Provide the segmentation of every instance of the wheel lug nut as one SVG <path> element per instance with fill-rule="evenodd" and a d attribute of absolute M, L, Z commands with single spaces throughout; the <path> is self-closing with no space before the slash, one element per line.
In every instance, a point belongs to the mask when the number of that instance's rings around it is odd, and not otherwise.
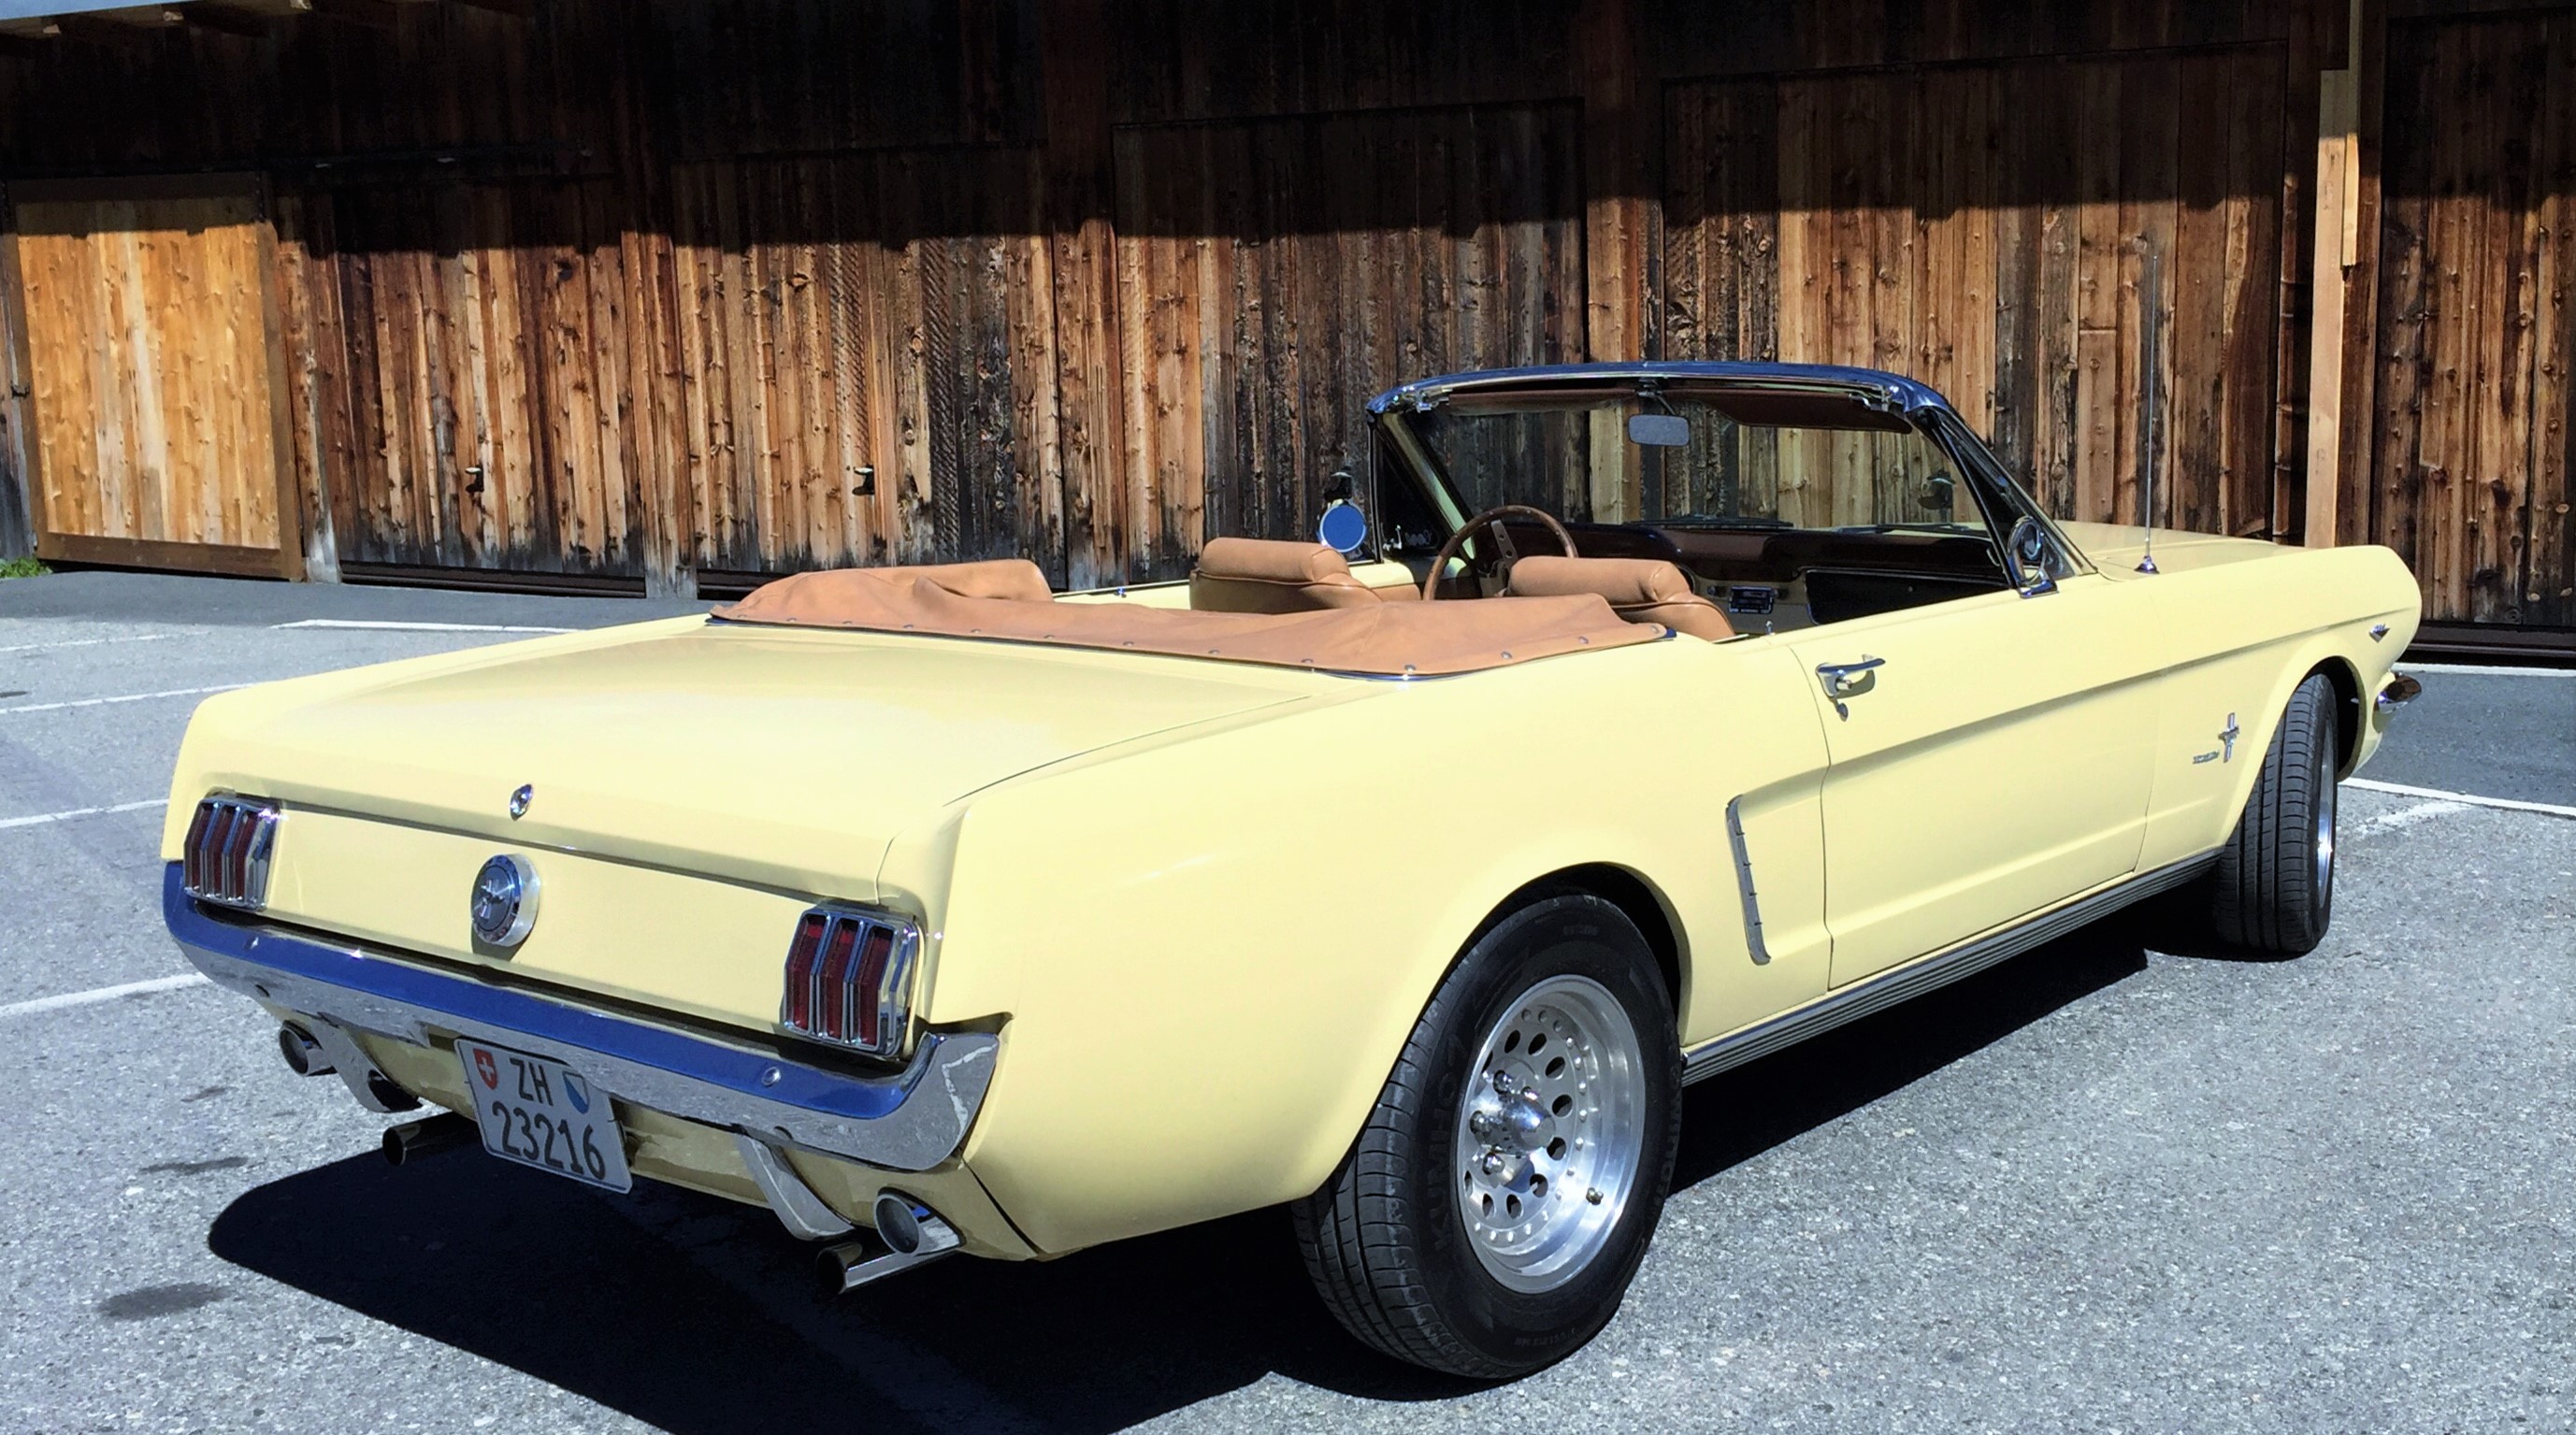
<path fill-rule="evenodd" d="M 1604 1194 L 1599 1188 L 1587 1188 L 1585 1199 L 1588 1203 L 1596 1205 L 1601 1204 L 1605 1198 Z"/>

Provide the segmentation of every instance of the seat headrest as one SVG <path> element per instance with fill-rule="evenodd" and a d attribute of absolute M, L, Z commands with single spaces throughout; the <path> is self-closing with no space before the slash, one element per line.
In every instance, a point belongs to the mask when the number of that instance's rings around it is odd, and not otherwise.
<path fill-rule="evenodd" d="M 1629 622 L 1666 626 L 1683 635 L 1715 642 L 1737 637 L 1732 624 L 1716 606 L 1696 592 L 1676 564 L 1660 559 L 1532 557 L 1520 559 L 1511 570 L 1507 587 L 1514 596 L 1551 597 L 1591 594 L 1604 598 Z"/>
<path fill-rule="evenodd" d="M 1521 559 L 1510 569 L 1509 590 L 1518 596 L 1563 596 L 1588 593 L 1604 597 L 1616 607 L 1672 602 L 1694 597 L 1694 590 L 1676 565 L 1666 560 L 1600 557 L 1529 556 Z"/>
<path fill-rule="evenodd" d="M 1347 561 L 1339 552 L 1319 543 L 1227 537 L 1209 540 L 1198 560 L 1198 571 L 1208 577 L 1286 583 L 1316 583 L 1351 577 Z"/>

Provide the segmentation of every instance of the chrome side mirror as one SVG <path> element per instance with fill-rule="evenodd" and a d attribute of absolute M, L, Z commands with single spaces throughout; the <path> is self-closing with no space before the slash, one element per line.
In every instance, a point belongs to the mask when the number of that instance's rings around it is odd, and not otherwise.
<path fill-rule="evenodd" d="M 2051 570 L 2051 550 L 2046 534 L 2036 518 L 2025 516 L 2018 520 L 2011 531 L 2007 546 L 2007 566 L 2016 590 L 2026 599 L 2057 591 Z"/>

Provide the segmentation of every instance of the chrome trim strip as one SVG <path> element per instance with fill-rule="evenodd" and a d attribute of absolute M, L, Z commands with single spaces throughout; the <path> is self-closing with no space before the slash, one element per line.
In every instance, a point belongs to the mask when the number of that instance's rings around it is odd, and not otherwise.
<path fill-rule="evenodd" d="M 1770 956 L 1765 941 L 1746 837 L 1740 816 L 1741 795 L 1730 800 L 1725 809 L 1725 820 L 1737 877 L 1750 958 L 1757 965 L 1769 964 Z"/>
<path fill-rule="evenodd" d="M 1875 1013 L 1988 968 L 2133 903 L 2191 880 L 2217 860 L 2214 851 L 2142 874 L 1991 935 L 1899 967 L 1797 1009 L 1686 1051 L 1683 1079 L 1686 1085 L 1773 1053 L 1832 1028 Z"/>
<path fill-rule="evenodd" d="M 839 1216 L 799 1176 L 777 1148 L 747 1134 L 735 1132 L 735 1143 L 747 1170 L 786 1229 L 800 1240 L 822 1240 L 842 1235 L 853 1229 L 853 1224 Z"/>
<path fill-rule="evenodd" d="M 394 953 L 211 915 L 184 893 L 178 864 L 170 864 L 164 883 L 164 918 L 186 957 L 219 985 L 310 1019 L 430 1047 L 433 1032 L 461 1032 L 572 1065 L 621 1101 L 900 1172 L 930 1169 L 957 1152 L 986 1095 L 1000 1040 L 987 1033 L 925 1033 L 908 1067 L 882 1077 L 856 1076 L 809 1064 L 747 1042 L 739 1044 L 589 1007 L 567 998 L 439 970 Z"/>

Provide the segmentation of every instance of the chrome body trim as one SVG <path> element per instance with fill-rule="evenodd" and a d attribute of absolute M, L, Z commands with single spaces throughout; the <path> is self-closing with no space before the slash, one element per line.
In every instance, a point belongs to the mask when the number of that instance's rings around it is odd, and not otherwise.
<path fill-rule="evenodd" d="M 841 1236 L 853 1229 L 853 1224 L 837 1214 L 799 1176 L 776 1147 L 737 1130 L 733 1139 L 748 1171 L 774 1213 L 791 1234 L 803 1240 L 820 1240 Z"/>
<path fill-rule="evenodd" d="M 433 966 L 419 959 L 308 933 L 219 917 L 187 896 L 174 863 L 164 877 L 164 916 L 185 957 L 218 984 L 293 1014 L 324 1044 L 319 1022 L 435 1048 L 441 1034 L 464 1033 L 571 1065 L 619 1100 L 718 1127 L 896 1171 L 928 1170 L 956 1154 L 989 1088 L 1000 1038 L 977 1032 L 925 1034 L 908 1066 L 881 1076 L 852 1074 L 806 1062 L 748 1037 L 735 1041 L 604 1010 L 556 993 L 531 990 Z"/>
<path fill-rule="evenodd" d="M 1740 796 L 1729 801 L 1724 814 L 1738 884 L 1749 953 L 1752 963 L 1766 965 L 1771 959 L 1765 942 L 1747 841 L 1741 820 Z"/>
<path fill-rule="evenodd" d="M 1814 1002 L 1684 1052 L 1684 1083 L 1699 1081 L 1979 972 L 2128 905 L 2191 880 L 2216 861 L 2214 851 L 2137 876 L 1987 936 L 1910 963 L 1830 994 Z"/>

